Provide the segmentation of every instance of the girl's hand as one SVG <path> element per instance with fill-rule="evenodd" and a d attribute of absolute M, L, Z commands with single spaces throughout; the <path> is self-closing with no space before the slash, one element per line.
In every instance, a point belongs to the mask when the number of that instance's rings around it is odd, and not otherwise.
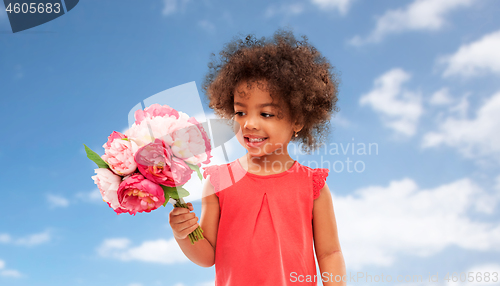
<path fill-rule="evenodd" d="M 191 202 L 187 203 L 189 210 L 185 208 L 181 207 L 174 207 L 169 214 L 169 223 L 173 231 L 174 237 L 178 239 L 184 239 L 200 225 L 196 222 L 199 221 L 194 212 L 190 212 L 194 209 Z"/>

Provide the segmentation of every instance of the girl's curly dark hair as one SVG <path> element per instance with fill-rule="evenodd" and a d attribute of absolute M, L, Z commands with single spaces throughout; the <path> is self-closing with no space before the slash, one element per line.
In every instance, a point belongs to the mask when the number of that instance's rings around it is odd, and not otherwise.
<path fill-rule="evenodd" d="M 251 33 L 243 40 L 236 37 L 224 47 L 220 54 L 219 63 L 212 52 L 211 56 L 212 60 L 208 65 L 210 71 L 206 74 L 202 87 L 209 101 L 209 106 L 219 118 L 234 119 L 234 91 L 240 82 L 246 81 L 250 87 L 255 82 L 263 80 L 267 83 L 266 87 L 272 98 L 277 95 L 280 102 L 287 107 L 292 120 L 304 125 L 297 137 L 292 137 L 292 141 L 302 142 L 302 149 L 307 152 L 314 150 L 327 139 L 329 131 L 331 114 L 340 110 L 336 106 L 339 82 L 337 75 L 327 59 L 321 55 L 319 51 L 307 42 L 307 38 L 304 34 L 299 42 L 290 31 L 278 29 L 270 40 L 263 37 L 258 41 Z M 282 118 L 284 113 L 280 113 L 277 118 Z"/>

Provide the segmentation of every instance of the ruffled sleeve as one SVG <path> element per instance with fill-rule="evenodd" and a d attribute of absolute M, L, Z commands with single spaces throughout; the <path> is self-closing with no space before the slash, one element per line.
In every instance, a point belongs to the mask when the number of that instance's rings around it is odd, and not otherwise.
<path fill-rule="evenodd" d="M 209 174 L 210 176 L 209 180 L 214 187 L 214 191 L 217 197 L 218 196 L 219 188 L 219 173 L 218 166 L 214 165 L 212 166 L 208 166 L 208 167 L 204 169 L 203 176 L 206 180 L 206 178 Z"/>
<path fill-rule="evenodd" d="M 329 169 L 323 168 L 315 168 L 317 169 L 313 169 L 312 177 L 313 183 L 313 198 L 314 200 L 318 198 L 320 194 L 320 190 L 324 187 L 325 182 L 329 172 Z"/>

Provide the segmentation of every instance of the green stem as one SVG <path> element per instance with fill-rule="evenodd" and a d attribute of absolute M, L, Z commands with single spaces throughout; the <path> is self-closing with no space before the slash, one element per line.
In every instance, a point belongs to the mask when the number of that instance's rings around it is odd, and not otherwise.
<path fill-rule="evenodd" d="M 192 236 L 191 235 L 190 233 L 189 236 L 191 244 L 194 244 L 194 240 Z"/>
<path fill-rule="evenodd" d="M 204 238 L 203 233 L 202 235 L 203 230 L 198 226 L 193 232 L 188 235 L 190 239 L 191 244 L 193 244 L 197 241 Z M 176 199 L 175 207 L 181 207 L 189 209 L 188 205 L 181 202 L 179 198 L 179 200 Z"/>

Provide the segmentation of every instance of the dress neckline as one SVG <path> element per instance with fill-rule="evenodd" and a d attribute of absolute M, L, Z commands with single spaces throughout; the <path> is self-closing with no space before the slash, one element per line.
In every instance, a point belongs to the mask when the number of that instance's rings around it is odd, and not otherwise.
<path fill-rule="evenodd" d="M 239 160 L 240 159 L 236 159 L 235 161 L 235 165 L 237 165 L 237 167 L 247 175 L 252 177 L 261 178 L 270 178 L 277 177 L 285 175 L 289 173 L 292 173 L 298 164 L 298 160 L 294 160 L 294 162 L 291 167 L 287 170 L 280 173 L 278 173 L 267 175 L 260 175 L 251 173 L 244 169 Z"/>

